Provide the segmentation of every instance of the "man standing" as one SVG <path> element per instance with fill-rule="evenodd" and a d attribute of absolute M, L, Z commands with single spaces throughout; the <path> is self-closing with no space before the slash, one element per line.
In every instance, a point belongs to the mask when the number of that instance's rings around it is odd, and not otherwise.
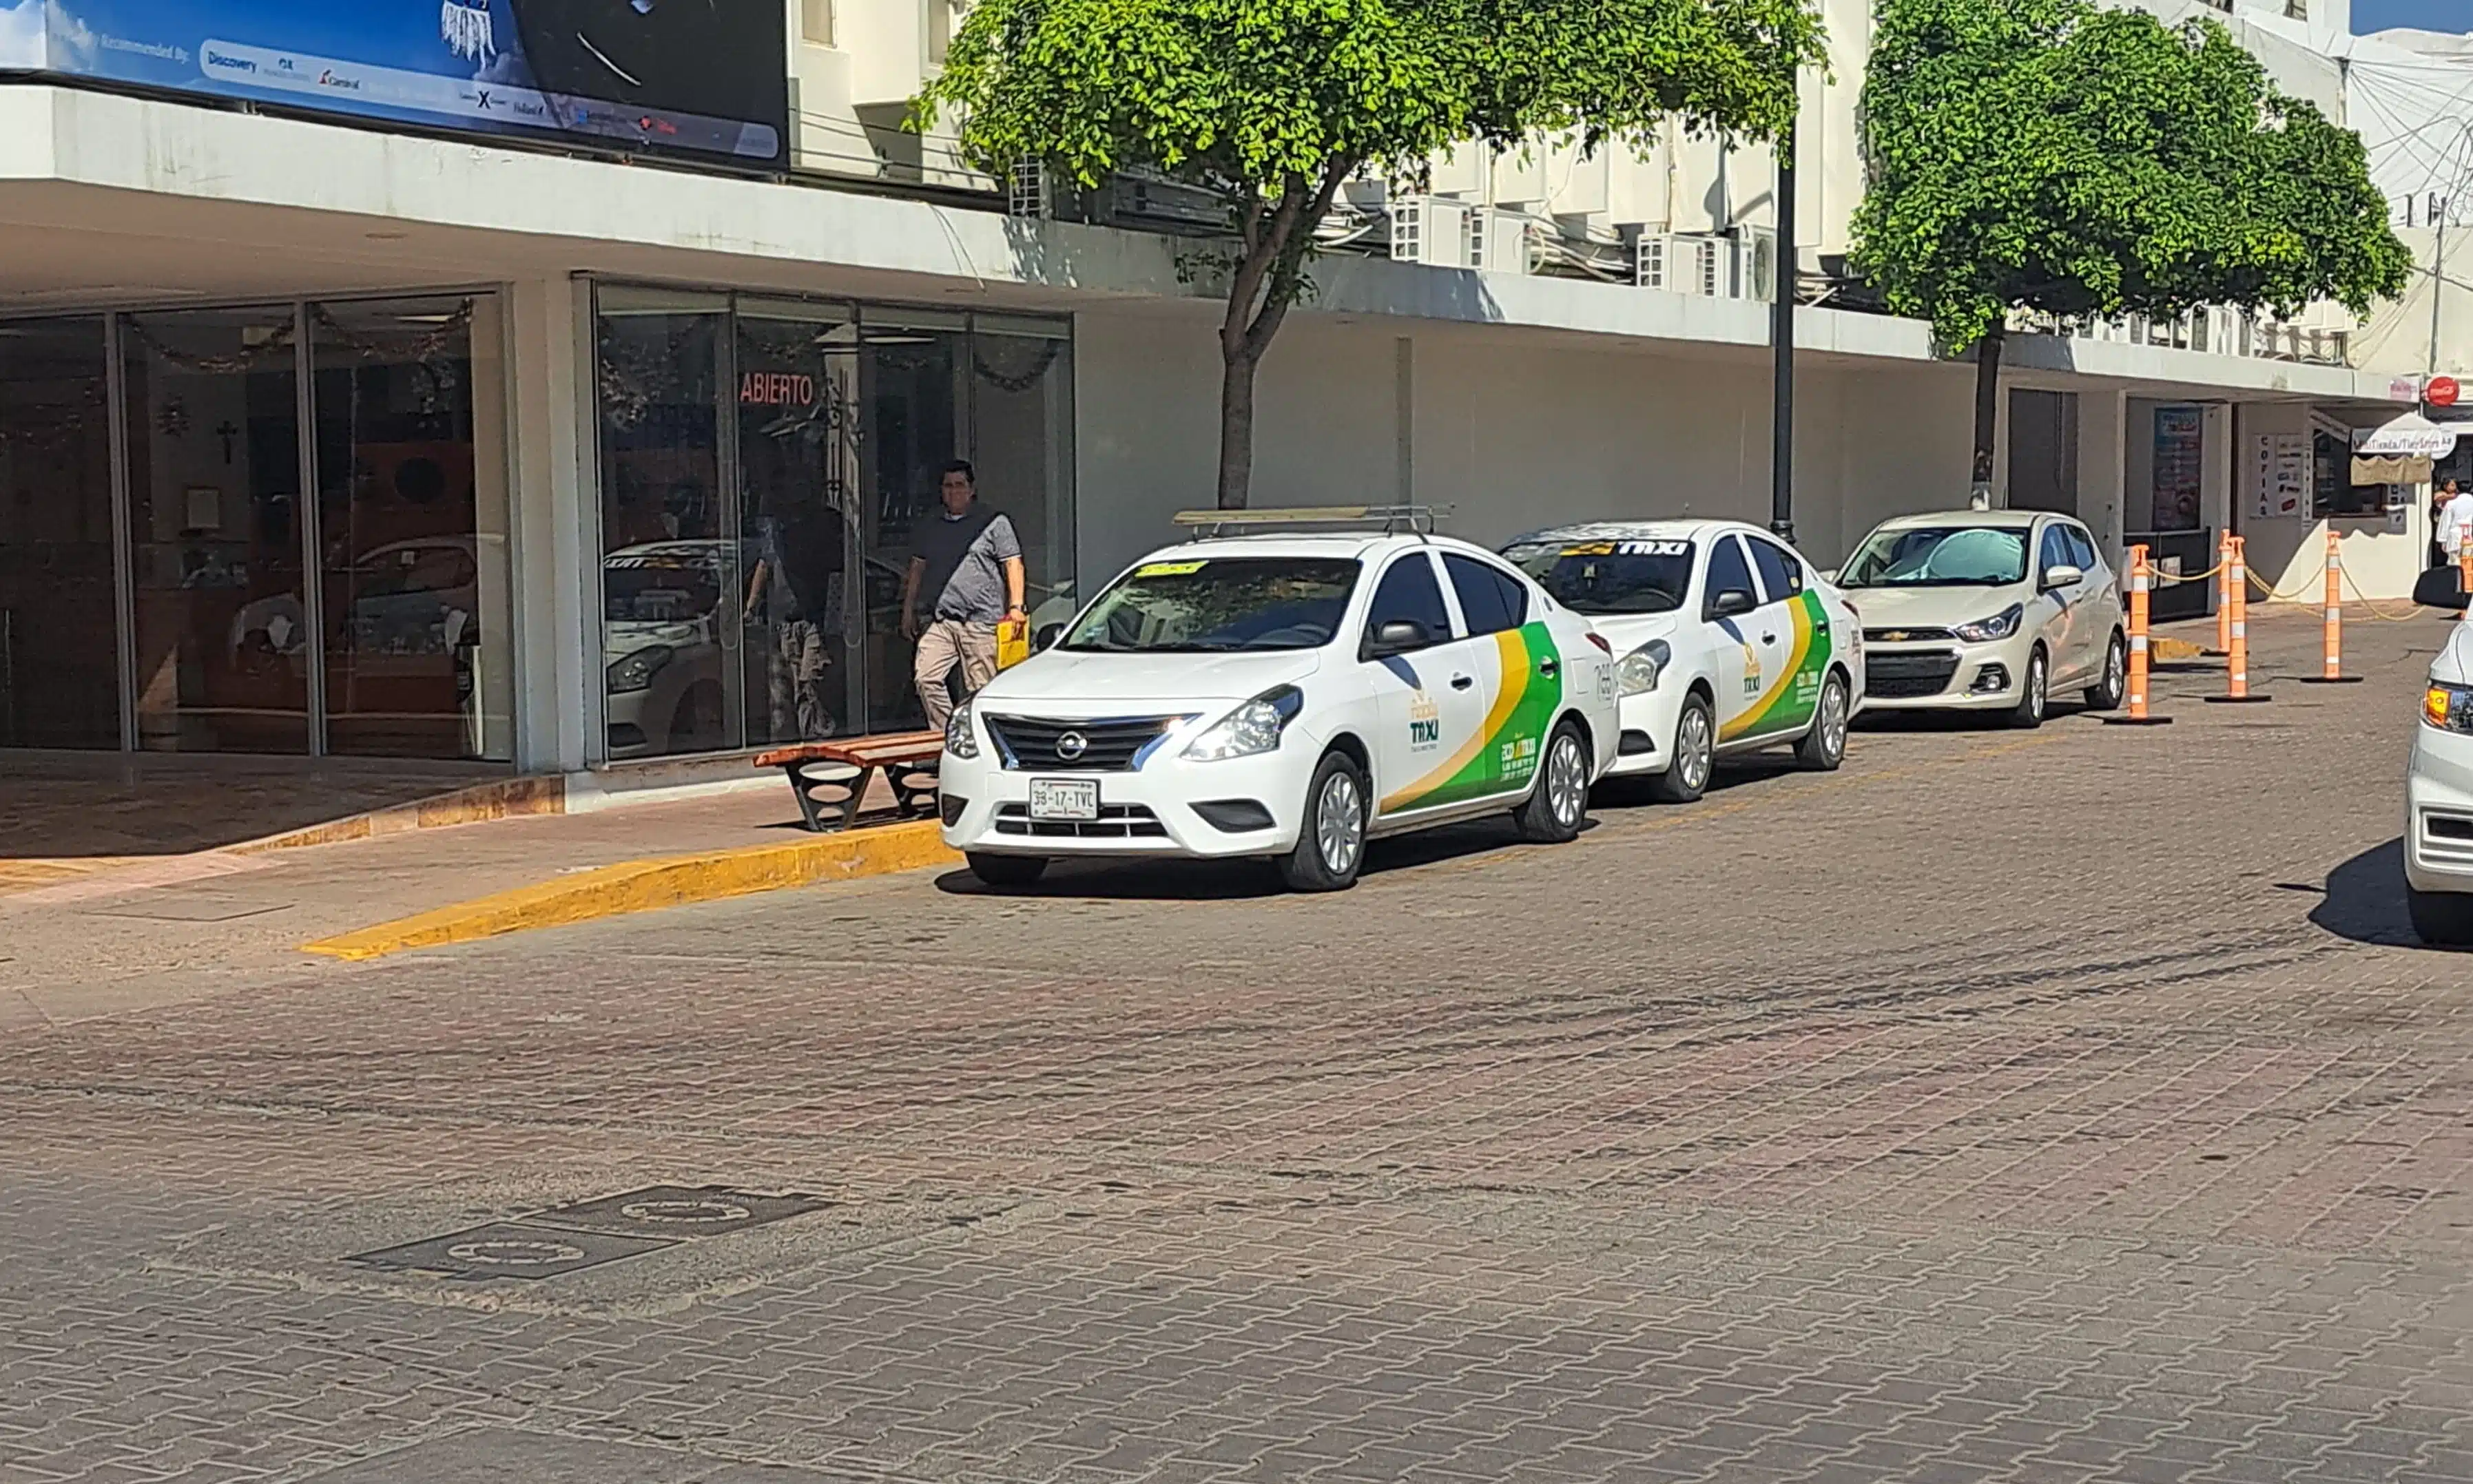
<path fill-rule="evenodd" d="M 2460 491 L 2457 481 L 2450 479 L 2443 488 L 2444 503 L 2438 507 L 2438 521 L 2436 539 L 2446 562 L 2463 565 L 2468 548 L 2473 548 L 2473 491 Z"/>
<path fill-rule="evenodd" d="M 974 471 L 969 462 L 956 460 L 944 468 L 941 483 L 942 516 L 919 529 L 902 593 L 902 634 L 917 640 L 914 678 L 930 729 L 942 730 L 954 707 L 947 679 L 957 666 L 962 670 L 965 696 L 981 688 L 996 672 L 996 623 L 1024 619 L 1025 574 L 1018 536 L 1008 517 L 975 508 Z M 928 621 L 922 629 L 918 606 L 922 592 L 928 595 Z"/>

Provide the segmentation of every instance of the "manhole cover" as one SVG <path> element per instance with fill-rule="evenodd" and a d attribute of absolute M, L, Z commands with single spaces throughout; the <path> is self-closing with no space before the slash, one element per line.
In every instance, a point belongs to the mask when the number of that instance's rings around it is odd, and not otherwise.
<path fill-rule="evenodd" d="M 794 1193 L 760 1194 L 720 1187 L 653 1186 L 530 1213 L 521 1219 L 528 1224 L 591 1233 L 604 1233 L 675 1239 L 728 1234 L 830 1207 L 838 1203 L 821 1197 Z"/>
<path fill-rule="evenodd" d="M 352 1257 L 344 1260 L 378 1268 L 433 1273 L 450 1277 L 477 1279 L 511 1278 L 533 1280 L 552 1277 L 658 1250 L 672 1243 L 647 1236 L 551 1230 L 507 1223 L 492 1224 Z"/>

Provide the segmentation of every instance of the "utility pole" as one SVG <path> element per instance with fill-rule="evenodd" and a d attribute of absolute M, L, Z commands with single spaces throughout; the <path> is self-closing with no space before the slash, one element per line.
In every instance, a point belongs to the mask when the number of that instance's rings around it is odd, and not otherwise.
<path fill-rule="evenodd" d="M 2433 195 L 2429 216 L 2434 228 L 2434 259 L 2431 270 L 2433 303 L 2431 321 L 2428 371 L 2435 375 L 2439 370 L 2441 311 L 2446 281 L 2444 252 L 2444 245 L 2449 203 L 2446 198 Z"/>
<path fill-rule="evenodd" d="M 1774 199 L 1776 232 L 1772 316 L 1773 369 L 1772 532 L 1790 546 L 1793 542 L 1792 486 L 1794 318 L 1798 272 L 1795 155 L 1798 131 L 1792 122 L 1777 146 Z"/>

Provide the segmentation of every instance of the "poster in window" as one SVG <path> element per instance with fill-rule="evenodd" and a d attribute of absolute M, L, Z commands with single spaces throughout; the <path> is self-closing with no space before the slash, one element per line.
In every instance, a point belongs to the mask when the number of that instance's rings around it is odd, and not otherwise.
<path fill-rule="evenodd" d="M 33 71 L 444 130 L 771 168 L 787 161 L 787 20 L 780 0 L 0 0 L 0 70 Z"/>
<path fill-rule="evenodd" d="M 2199 530 L 2202 483 L 2203 414 L 2198 407 L 2163 407 L 2155 410 L 2152 485 L 2152 529 L 2159 532 Z"/>
<path fill-rule="evenodd" d="M 2262 434 L 2253 439 L 2254 457 L 2253 485 L 2256 491 L 2255 516 L 2262 519 L 2306 518 L 2311 515 L 2310 498 L 2311 465 L 2309 437 L 2304 434 Z"/>

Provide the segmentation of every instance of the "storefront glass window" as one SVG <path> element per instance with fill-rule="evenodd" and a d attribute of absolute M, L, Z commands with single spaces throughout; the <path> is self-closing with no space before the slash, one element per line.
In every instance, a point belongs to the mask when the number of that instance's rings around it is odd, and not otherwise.
<path fill-rule="evenodd" d="M 729 347 L 727 299 L 605 287 L 599 294 L 598 373 L 600 398 L 605 680 L 608 755 L 616 759 L 732 748 L 743 745 L 746 674 L 741 648 L 742 564 L 732 543 L 739 522 L 723 498 L 721 394 Z"/>
<path fill-rule="evenodd" d="M 0 326 L 0 747 L 116 749 L 121 743 L 105 324 L 100 317 Z"/>
<path fill-rule="evenodd" d="M 848 309 L 748 299 L 738 306 L 734 371 L 738 502 L 749 573 L 744 601 L 747 742 L 816 740 L 863 730 L 865 654 L 860 637 L 877 631 L 867 612 L 886 600 L 886 584 L 873 568 L 861 586 L 848 579 L 862 568 L 855 506 L 858 329 Z"/>
<path fill-rule="evenodd" d="M 326 723 L 327 750 L 335 754 L 506 760 L 512 756 L 512 625 L 507 547 L 509 501 L 502 438 L 506 393 L 494 299 L 466 298 L 312 305 Z"/>
<path fill-rule="evenodd" d="M 941 478 L 948 463 L 967 456 L 968 331 L 964 317 L 868 307 L 862 310 L 863 390 L 866 400 L 860 442 L 863 487 L 867 499 L 862 539 L 872 562 L 893 576 L 896 586 L 888 609 L 871 608 L 866 648 L 870 730 L 904 730 L 925 726 L 925 712 L 912 681 L 914 645 L 900 630 L 900 582 L 911 560 L 915 534 L 924 522 L 939 518 Z M 935 595 L 922 593 L 919 605 L 931 608 Z"/>
<path fill-rule="evenodd" d="M 314 657 L 303 563 L 297 319 L 291 307 L 124 316 L 138 744 L 148 750 L 303 754 L 309 750 L 310 677 Z"/>
<path fill-rule="evenodd" d="M 1011 517 L 1023 547 L 1030 608 L 1036 628 L 1066 622 L 1074 610 L 1071 352 L 1067 327 L 1055 322 L 979 316 L 972 319 L 971 457 L 976 469 L 980 500 Z"/>

